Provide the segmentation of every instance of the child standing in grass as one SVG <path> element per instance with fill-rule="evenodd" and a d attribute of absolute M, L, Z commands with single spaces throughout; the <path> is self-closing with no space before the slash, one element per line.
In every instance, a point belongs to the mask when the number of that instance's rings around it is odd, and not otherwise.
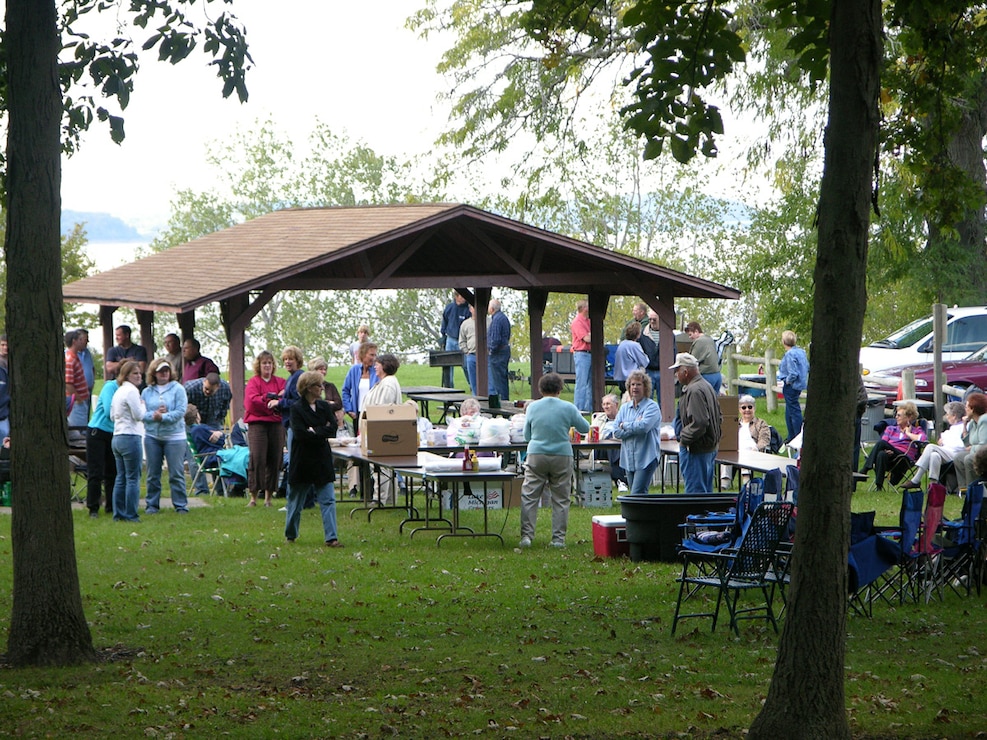
<path fill-rule="evenodd" d="M 306 499 L 311 492 L 320 505 L 326 547 L 343 547 L 337 538 L 334 487 L 335 473 L 332 453 L 327 440 L 335 436 L 337 429 L 336 416 L 329 403 L 322 399 L 324 375 L 315 371 L 307 371 L 299 377 L 297 387 L 300 400 L 290 406 L 290 422 L 292 438 L 288 472 L 288 487 L 285 535 L 288 542 L 294 542 L 298 535 L 301 514 Z"/>

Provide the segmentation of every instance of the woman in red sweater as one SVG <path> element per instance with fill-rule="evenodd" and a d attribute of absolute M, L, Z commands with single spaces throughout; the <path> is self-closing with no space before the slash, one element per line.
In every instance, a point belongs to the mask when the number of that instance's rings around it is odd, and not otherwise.
<path fill-rule="evenodd" d="M 245 410 L 244 419 L 248 425 L 248 446 L 249 450 L 248 487 L 250 494 L 249 506 L 256 506 L 259 492 L 263 491 L 265 506 L 271 506 L 271 499 L 278 486 L 278 478 L 283 459 L 284 433 L 280 415 L 277 410 L 278 404 L 285 387 L 285 380 L 274 374 L 276 363 L 272 353 L 264 350 L 256 358 L 253 365 L 255 375 L 246 384 L 244 400 Z"/>

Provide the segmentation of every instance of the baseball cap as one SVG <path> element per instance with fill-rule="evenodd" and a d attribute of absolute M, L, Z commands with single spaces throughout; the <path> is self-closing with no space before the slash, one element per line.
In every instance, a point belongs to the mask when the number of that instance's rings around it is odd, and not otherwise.
<path fill-rule="evenodd" d="M 691 353 L 680 353 L 676 355 L 676 362 L 668 369 L 676 369 L 680 367 L 693 367 L 698 368 L 699 364 L 697 359 Z"/>

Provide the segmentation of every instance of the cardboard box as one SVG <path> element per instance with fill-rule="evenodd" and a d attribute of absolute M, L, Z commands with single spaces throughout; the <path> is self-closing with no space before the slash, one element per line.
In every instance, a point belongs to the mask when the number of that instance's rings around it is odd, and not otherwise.
<path fill-rule="evenodd" d="M 721 439 L 718 447 L 719 451 L 737 451 L 739 447 L 739 396 L 724 396 L 717 396 L 719 402 L 722 416 L 722 430 Z"/>
<path fill-rule="evenodd" d="M 486 490 L 487 510 L 498 510 L 504 508 L 516 508 L 520 506 L 520 495 L 522 478 L 517 478 L 500 483 L 488 481 Z M 461 486 L 459 492 L 458 505 L 459 511 L 474 510 L 482 510 L 483 506 L 482 496 L 484 491 L 482 482 L 475 482 L 471 484 L 473 495 L 468 495 L 464 493 Z M 443 498 L 442 502 L 444 510 L 449 510 L 451 506 L 451 488 L 442 492 Z"/>
<path fill-rule="evenodd" d="M 419 445 L 419 435 L 417 427 L 417 408 L 409 403 L 383 406 L 369 407 L 361 414 L 359 426 L 362 454 L 369 456 L 407 456 L 416 455 Z"/>
<path fill-rule="evenodd" d="M 599 515 L 592 517 L 592 529 L 594 552 L 598 557 L 612 557 L 629 556 L 629 542 L 627 541 L 626 522 L 621 515 Z"/>
<path fill-rule="evenodd" d="M 578 493 L 578 502 L 585 507 L 612 507 L 612 482 L 609 471 L 603 470 L 582 472 L 580 476 L 580 489 Z"/>

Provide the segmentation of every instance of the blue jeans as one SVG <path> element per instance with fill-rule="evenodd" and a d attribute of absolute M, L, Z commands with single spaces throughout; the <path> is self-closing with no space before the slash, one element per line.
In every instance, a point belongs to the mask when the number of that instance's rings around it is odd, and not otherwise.
<path fill-rule="evenodd" d="M 511 352 L 509 347 L 489 353 L 488 370 L 488 394 L 499 394 L 501 401 L 509 399 L 510 395 L 510 391 L 508 381 L 508 366 Z"/>
<path fill-rule="evenodd" d="M 139 521 L 138 512 L 142 455 L 140 435 L 114 435 L 111 443 L 117 470 L 117 474 L 113 491 L 113 520 Z"/>
<path fill-rule="evenodd" d="M 789 441 L 801 432 L 803 423 L 803 417 L 800 402 L 800 395 L 801 391 L 796 390 L 786 383 L 783 387 L 783 395 L 785 402 L 785 418 L 788 436 L 785 441 Z"/>
<path fill-rule="evenodd" d="M 573 352 L 573 361 L 576 378 L 575 382 L 574 405 L 582 412 L 592 412 L 594 408 L 591 381 L 591 366 L 592 360 L 591 353 L 586 351 Z"/>
<path fill-rule="evenodd" d="M 68 416 L 67 422 L 69 427 L 87 427 L 89 420 L 91 399 L 84 401 L 76 401 L 71 411 Z"/>
<path fill-rule="evenodd" d="M 10 436 L 10 422 L 9 417 L 0 421 L 0 442 L 2 442 L 2 439 Z"/>
<path fill-rule="evenodd" d="M 635 471 L 629 470 L 625 470 L 628 481 L 629 493 L 636 494 L 647 494 L 649 489 L 650 483 L 658 464 L 658 458 L 655 458 L 644 468 Z"/>
<path fill-rule="evenodd" d="M 719 371 L 715 373 L 708 373 L 702 374 L 702 377 L 708 381 L 712 385 L 714 392 L 719 395 L 722 384 L 722 375 Z"/>
<path fill-rule="evenodd" d="M 172 503 L 176 511 L 187 511 L 187 499 L 184 469 L 184 463 L 187 446 L 187 440 L 164 440 L 148 436 L 144 438 L 147 469 L 146 513 L 155 513 L 160 509 L 162 461 L 167 458 L 169 478 L 169 486 Z"/>
<path fill-rule="evenodd" d="M 472 395 L 477 396 L 477 366 L 476 353 L 465 354 L 465 370 Z"/>
<path fill-rule="evenodd" d="M 684 445 L 680 445 L 679 456 L 679 465 L 685 487 L 685 493 L 700 493 L 704 492 L 711 493 L 713 489 L 713 480 L 716 451 L 697 453 L 689 452 Z"/>
<path fill-rule="evenodd" d="M 311 492 L 320 505 L 325 542 L 330 542 L 337 539 L 336 511 L 334 489 L 333 483 L 328 483 L 322 486 L 314 484 L 288 485 L 286 512 L 285 537 L 289 540 L 297 540 L 302 511 L 304 504 Z"/>
<path fill-rule="evenodd" d="M 647 373 L 652 383 L 652 399 L 660 404 L 660 370 L 646 370 Z"/>
<path fill-rule="evenodd" d="M 451 388 L 455 386 L 454 372 L 455 366 L 446 366 L 442 368 L 442 387 Z M 456 351 L 460 350 L 458 340 L 451 337 L 446 337 L 444 349 L 447 351 Z M 464 368 L 464 374 L 466 373 Z"/>

